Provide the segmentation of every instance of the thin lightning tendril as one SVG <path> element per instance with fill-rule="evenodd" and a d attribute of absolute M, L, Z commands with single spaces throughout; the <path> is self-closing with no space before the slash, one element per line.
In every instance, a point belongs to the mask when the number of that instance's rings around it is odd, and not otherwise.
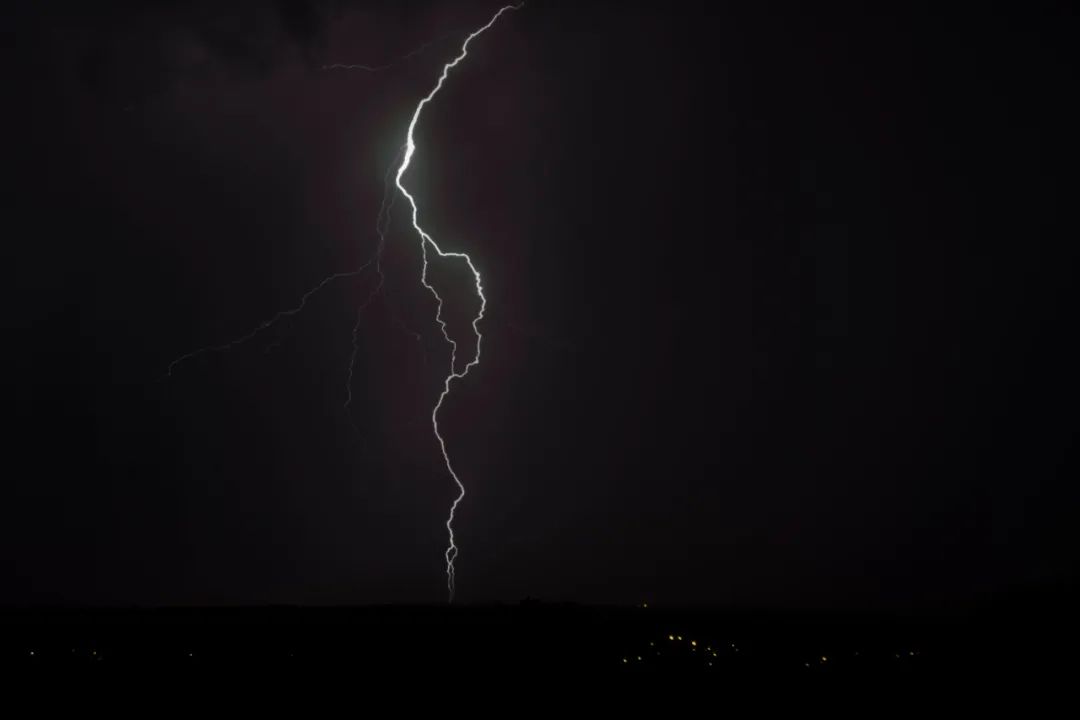
<path fill-rule="evenodd" d="M 404 62 L 422 53 L 433 44 L 448 36 L 445 35 L 441 37 L 425 43 L 413 50 L 390 62 L 381 65 L 349 64 L 336 63 L 322 66 L 321 70 L 360 70 L 370 72 L 381 72 L 392 68 L 400 63 Z"/>
<path fill-rule="evenodd" d="M 447 568 L 447 584 L 450 602 L 454 599 L 456 587 L 456 574 L 454 562 L 458 554 L 453 527 L 456 510 L 466 494 L 465 488 L 451 464 L 445 441 L 439 429 L 438 414 L 450 390 L 452 381 L 465 378 L 472 367 L 479 364 L 482 338 L 478 325 L 484 316 L 487 302 L 482 286 L 481 276 L 469 255 L 463 252 L 449 252 L 442 250 L 432 237 L 418 224 L 418 204 L 402 183 L 402 178 L 409 166 L 416 149 L 414 131 L 422 111 L 441 89 L 450 71 L 467 56 L 469 43 L 492 26 L 507 10 L 519 10 L 525 4 L 503 6 L 484 26 L 466 36 L 458 55 L 444 66 L 436 86 L 419 102 L 408 127 L 403 159 L 395 178 L 396 187 L 410 203 L 413 227 L 421 238 L 422 262 L 421 283 L 430 291 L 437 301 L 436 319 L 440 326 L 443 336 L 451 348 L 450 372 L 444 380 L 443 387 L 431 416 L 434 433 L 438 441 L 446 468 L 457 486 L 459 493 L 452 503 L 446 525 L 449 537 L 449 544 L 445 553 Z M 457 370 L 457 342 L 448 335 L 446 323 L 442 316 L 443 299 L 428 281 L 428 245 L 442 258 L 456 258 L 464 260 L 474 277 L 476 291 L 480 301 L 480 309 L 471 324 L 476 338 L 476 350 L 474 358 L 465 364 L 461 371 Z"/>
<path fill-rule="evenodd" d="M 391 220 L 391 211 L 395 197 L 390 192 L 390 176 L 394 171 L 392 163 L 384 176 L 384 187 L 379 211 L 376 221 L 376 231 L 378 238 L 375 255 L 367 265 L 374 263 L 377 282 L 366 300 L 358 306 L 352 332 L 352 350 L 346 384 L 346 399 L 344 406 L 347 410 L 353 401 L 352 388 L 355 366 L 359 351 L 359 331 L 364 312 L 374 299 L 381 294 L 385 281 L 382 263 L 387 234 Z M 415 339 L 423 349 L 422 336 L 417 332 L 407 327 L 387 302 L 390 312 L 401 329 Z M 402 156 L 403 148 L 395 155 L 394 163 Z"/>
<path fill-rule="evenodd" d="M 293 308 L 279 312 L 242 336 L 223 344 L 202 347 L 178 357 L 169 364 L 165 378 L 171 378 L 175 369 L 187 361 L 204 354 L 229 351 L 251 340 L 283 319 L 297 315 L 306 307 L 307 301 L 334 280 L 357 277 L 373 266 L 377 277 L 377 282 L 357 309 L 357 316 L 352 335 L 353 349 L 348 371 L 345 408 L 350 407 L 352 400 L 351 391 L 354 367 L 358 352 L 358 330 L 364 312 L 383 292 L 385 277 L 382 265 L 386 236 L 390 222 L 390 211 L 393 204 L 393 196 L 390 190 L 390 177 L 394 170 L 392 162 L 384 177 L 384 189 L 376 224 L 378 242 L 373 256 L 355 270 L 329 275 L 303 294 L 298 304 Z M 422 345 L 422 335 L 405 326 L 387 302 L 387 306 L 400 328 Z M 281 343 L 280 338 L 264 347 L 264 353 L 268 353 Z M 401 157 L 400 149 L 393 160 Z"/>
<path fill-rule="evenodd" d="M 185 354 L 172 361 L 167 368 L 166 377 L 172 377 L 173 371 L 180 365 L 188 360 L 207 353 L 228 351 L 251 340 L 261 332 L 268 329 L 282 319 L 296 315 L 304 309 L 309 298 L 317 293 L 324 287 L 334 280 L 358 276 L 362 273 L 374 262 L 374 258 L 353 271 L 333 274 L 326 277 L 316 285 L 304 293 L 299 303 L 294 307 L 288 310 L 280 311 L 271 318 L 261 323 L 248 333 L 227 343 L 219 345 L 203 347 Z"/>
<path fill-rule="evenodd" d="M 357 336 L 363 313 L 377 297 L 381 295 L 385 279 L 382 267 L 382 259 L 385 246 L 385 237 L 389 227 L 393 197 L 389 191 L 389 180 L 394 167 L 392 162 L 385 176 L 383 194 L 376 222 L 378 241 L 375 255 L 354 271 L 331 274 L 303 294 L 298 304 L 293 308 L 279 312 L 244 335 L 226 343 L 198 348 L 174 359 L 168 366 L 165 377 L 171 378 L 175 369 L 187 361 L 205 354 L 229 351 L 249 341 L 281 320 L 298 314 L 305 308 L 307 301 L 334 280 L 357 277 L 374 264 L 378 280 L 368 297 L 357 307 L 357 318 L 353 327 L 352 340 L 353 348 L 348 371 L 345 408 L 351 405 L 353 372 L 359 348 Z M 377 72 L 387 70 L 424 52 L 430 46 L 448 36 L 445 35 L 435 40 L 427 42 L 393 61 L 382 65 L 341 64 L 323 65 L 322 70 L 344 69 Z M 408 328 L 395 314 L 396 323 L 407 333 L 422 343 L 420 334 Z M 281 343 L 277 340 L 264 347 L 264 353 L 268 353 Z M 395 156 L 394 163 L 402 155 L 400 150 Z"/>

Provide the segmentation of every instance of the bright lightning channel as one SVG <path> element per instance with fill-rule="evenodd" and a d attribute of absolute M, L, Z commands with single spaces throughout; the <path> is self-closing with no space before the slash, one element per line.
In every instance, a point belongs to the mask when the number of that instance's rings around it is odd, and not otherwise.
<path fill-rule="evenodd" d="M 418 223 L 418 204 L 402 183 L 402 178 L 409 166 L 416 149 L 414 131 L 423 110 L 441 89 L 450 71 L 467 56 L 469 43 L 492 26 L 507 10 L 519 10 L 525 3 L 501 7 L 487 23 L 467 36 L 458 55 L 444 66 L 436 86 L 419 102 L 408 127 L 402 162 L 397 171 L 395 185 L 411 206 L 413 227 L 421 238 L 422 262 L 421 282 L 430 291 L 437 301 L 436 319 L 446 340 L 451 348 L 450 372 L 444 380 L 443 387 L 431 416 L 434 433 L 438 441 L 447 470 L 457 486 L 459 493 L 452 503 L 446 525 L 449 537 L 449 544 L 445 552 L 449 601 L 453 601 L 456 588 L 454 563 L 458 553 L 453 527 L 456 510 L 466 494 L 465 487 L 452 466 L 444 439 L 439 429 L 438 415 L 454 381 L 465 378 L 469 371 L 479 363 L 482 337 L 478 326 L 485 313 L 487 301 L 483 291 L 480 274 L 467 252 L 445 252 Z M 446 323 L 442 316 L 443 299 L 428 281 L 428 249 L 429 245 L 440 258 L 455 258 L 464 260 L 474 277 L 476 291 L 480 301 L 480 309 L 471 324 L 476 338 L 475 356 L 458 372 L 457 365 L 457 342 L 448 335 Z"/>

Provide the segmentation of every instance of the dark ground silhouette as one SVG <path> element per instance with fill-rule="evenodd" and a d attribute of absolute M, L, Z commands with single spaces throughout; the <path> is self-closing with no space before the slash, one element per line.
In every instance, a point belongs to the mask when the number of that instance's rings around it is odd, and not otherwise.
<path fill-rule="evenodd" d="M 996 678 L 1064 680 L 1074 675 L 1077 663 L 1076 589 L 1017 592 L 962 612 L 909 615 L 598 606 L 550 603 L 529 599 L 515 605 L 447 607 L 405 606 L 318 608 L 305 607 L 28 609 L 9 608 L 0 612 L 0 655 L 6 665 L 22 667 L 164 668 L 199 667 L 223 670 L 297 667 L 373 671 L 402 676 L 474 670 L 492 673 L 677 673 L 698 676 L 826 679 L 830 677 L 875 678 L 947 682 Z"/>

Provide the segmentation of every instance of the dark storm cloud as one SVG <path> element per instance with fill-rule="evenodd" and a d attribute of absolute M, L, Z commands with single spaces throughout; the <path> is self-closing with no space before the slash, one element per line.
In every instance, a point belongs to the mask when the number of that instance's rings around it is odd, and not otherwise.
<path fill-rule="evenodd" d="M 1075 33 L 1038 18 L 826 18 L 796 7 L 763 13 L 759 5 L 534 4 L 486 37 L 424 117 L 408 184 L 422 201 L 423 222 L 447 248 L 477 253 L 489 299 L 483 365 L 456 389 L 444 419 L 452 454 L 470 489 L 458 525 L 462 598 L 739 603 L 829 607 L 952 603 L 1008 583 L 1076 576 L 1077 353 L 1070 338 L 1076 271 L 1071 179 L 1076 152 L 1065 55 Z M 0 602 L 442 602 L 446 513 L 453 491 L 431 432 L 430 414 L 449 355 L 418 277 L 419 248 L 398 205 L 387 242 L 387 294 L 363 315 L 349 413 L 342 407 L 352 335 L 371 278 L 328 285 L 299 316 L 245 346 L 189 364 L 166 384 L 159 377 L 179 354 L 235 338 L 287 307 L 327 274 L 354 268 L 370 258 L 385 173 L 411 113 L 453 48 L 438 39 L 485 21 L 491 6 L 453 1 L 432 8 L 408 1 L 347 9 L 331 4 L 175 3 L 0 7 L 9 34 L 7 137 L 9 271 L 5 363 L 11 448 L 0 489 L 0 565 L 13 570 Z M 386 63 L 428 43 L 430 49 L 384 73 L 304 71 L 327 62 Z"/>
<path fill-rule="evenodd" d="M 64 22 L 50 28 L 62 43 L 73 43 L 80 80 L 101 98 L 130 103 L 165 90 L 180 79 L 203 79 L 218 72 L 240 77 L 264 75 L 283 62 L 298 61 L 312 66 L 321 51 L 332 10 L 330 3 L 281 0 L 275 3 L 217 3 L 211 2 L 90 5 L 64 18 Z"/>

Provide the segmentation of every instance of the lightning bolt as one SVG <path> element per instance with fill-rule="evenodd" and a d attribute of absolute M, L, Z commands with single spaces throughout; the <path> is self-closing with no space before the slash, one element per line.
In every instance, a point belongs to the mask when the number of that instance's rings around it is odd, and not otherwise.
<path fill-rule="evenodd" d="M 457 56 L 444 66 L 436 85 L 418 104 L 408 127 L 402 162 L 397 171 L 395 183 L 400 192 L 410 203 L 413 228 L 421 238 L 422 262 L 421 283 L 430 291 L 437 301 L 436 319 L 451 350 L 450 372 L 444 379 L 443 388 L 431 414 L 433 428 L 447 469 L 459 491 L 451 506 L 446 525 L 450 542 L 445 552 L 449 601 L 453 601 L 456 588 L 455 560 L 458 554 L 453 526 L 456 510 L 466 494 L 465 488 L 451 463 L 445 440 L 439 429 L 438 414 L 450 392 L 452 381 L 464 379 L 470 370 L 480 363 L 482 336 L 478 326 L 485 313 L 487 301 L 483 291 L 481 276 L 467 252 L 445 252 L 418 222 L 418 207 L 415 199 L 403 185 L 402 180 L 416 150 L 414 131 L 424 108 L 442 88 L 451 70 L 467 57 L 470 42 L 494 25 L 506 11 L 522 9 L 523 3 L 505 6 L 498 10 L 485 25 L 474 31 L 466 37 Z M 428 281 L 428 246 L 441 258 L 453 258 L 463 260 L 473 274 L 476 292 L 480 300 L 480 309 L 471 322 L 476 339 L 475 356 L 459 371 L 457 367 L 457 342 L 448 335 L 446 323 L 442 316 L 443 299 Z"/>
<path fill-rule="evenodd" d="M 432 426 L 447 470 L 459 491 L 451 506 L 446 525 L 449 541 L 445 554 L 449 600 L 453 601 L 456 589 L 455 562 L 458 552 L 453 527 L 456 511 L 466 494 L 465 487 L 451 463 L 445 440 L 440 431 L 438 417 L 454 380 L 464 379 L 471 369 L 479 364 L 482 338 L 479 328 L 487 307 L 480 274 L 469 255 L 463 252 L 445 252 L 418 223 L 419 209 L 414 197 L 401 182 L 416 150 L 414 131 L 424 108 L 442 88 L 449 74 L 467 55 L 470 42 L 491 27 L 506 11 L 522 9 L 525 2 L 500 8 L 486 24 L 465 37 L 458 55 L 445 65 L 435 87 L 419 102 L 409 123 L 405 142 L 394 157 L 402 160 L 394 175 L 394 185 L 411 206 L 411 224 L 421 239 L 422 262 L 421 283 L 435 297 L 437 304 L 436 318 L 444 338 L 451 347 L 450 371 L 443 381 L 443 387 L 431 414 Z M 376 221 L 377 245 L 374 255 L 356 270 L 329 275 L 305 292 L 296 306 L 278 313 L 258 325 L 246 334 L 227 343 L 199 348 L 174 359 L 168 366 L 166 377 L 171 378 L 175 370 L 185 362 L 203 354 L 228 351 L 251 340 L 283 319 L 301 313 L 310 298 L 334 280 L 357 277 L 373 265 L 378 279 L 373 289 L 357 309 L 357 318 L 352 330 L 352 349 L 346 385 L 346 409 L 352 404 L 353 374 L 359 349 L 358 336 L 362 316 L 367 307 L 382 294 L 385 279 L 382 262 L 394 199 L 389 190 L 389 177 L 394 171 L 392 165 L 384 177 L 383 195 Z M 443 299 L 428 281 L 429 247 L 441 258 L 452 258 L 464 261 L 473 275 L 480 307 L 471 324 L 476 337 L 475 354 L 459 371 L 457 359 L 458 344 L 448 333 L 446 323 L 442 316 Z M 421 53 L 430 42 L 391 63 L 380 66 L 338 64 L 323 66 L 323 70 L 344 69 L 379 72 Z M 398 325 L 422 344 L 422 336 L 408 327 L 395 315 Z M 264 349 L 268 352 L 281 341 L 276 341 Z"/>

